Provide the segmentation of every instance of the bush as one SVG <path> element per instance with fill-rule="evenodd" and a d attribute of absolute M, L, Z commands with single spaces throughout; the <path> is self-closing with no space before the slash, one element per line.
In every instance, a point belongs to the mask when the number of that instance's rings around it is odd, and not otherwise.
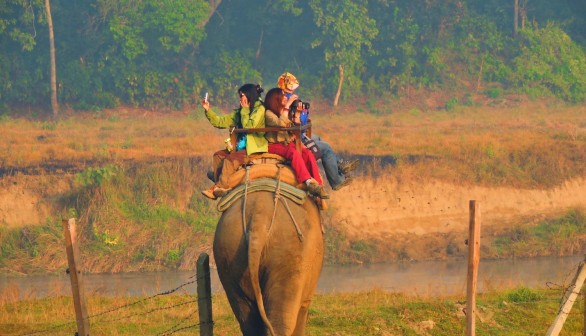
<path fill-rule="evenodd" d="M 511 292 L 506 295 L 507 300 L 514 303 L 519 303 L 534 302 L 539 301 L 542 297 L 542 295 L 536 291 L 528 288 L 523 287 L 515 290 Z"/>
<path fill-rule="evenodd" d="M 501 96 L 502 94 L 502 89 L 501 89 L 497 87 L 493 87 L 491 88 L 487 88 L 489 89 L 485 90 L 485 94 L 489 97 L 493 99 L 495 99 Z"/>
<path fill-rule="evenodd" d="M 558 97 L 570 102 L 579 103 L 586 100 L 586 55 L 583 49 L 578 45 L 557 25 L 549 24 L 544 28 L 530 27 L 520 32 L 517 47 L 520 53 L 513 60 L 517 88 L 521 88 L 526 92 L 534 92 L 536 87 L 549 92 Z"/>
<path fill-rule="evenodd" d="M 91 167 L 80 173 L 76 174 L 75 178 L 76 182 L 80 184 L 85 187 L 94 186 L 100 186 L 104 180 L 106 181 L 115 176 L 118 170 L 118 167 L 112 164 L 111 164 L 104 167 L 96 168 Z"/>
<path fill-rule="evenodd" d="M 458 99 L 455 97 L 454 97 L 450 99 L 445 103 L 445 108 L 447 111 L 451 111 L 451 110 L 455 109 L 455 108 L 458 104 Z"/>

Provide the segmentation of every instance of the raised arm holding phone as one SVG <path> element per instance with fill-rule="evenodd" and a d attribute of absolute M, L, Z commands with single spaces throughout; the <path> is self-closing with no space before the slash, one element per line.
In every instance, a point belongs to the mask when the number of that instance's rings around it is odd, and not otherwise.
<path fill-rule="evenodd" d="M 242 134 L 238 140 L 235 150 L 231 151 L 224 149 L 214 153 L 212 163 L 212 177 L 215 182 L 213 186 L 206 190 L 202 191 L 202 194 L 209 198 L 214 199 L 225 195 L 229 190 L 228 177 L 243 163 L 246 156 L 255 153 L 263 153 L 268 151 L 268 143 L 264 136 L 264 132 L 255 132 L 257 133 Z M 202 104 L 206 117 L 214 127 L 224 129 L 233 126 L 240 128 L 265 128 L 265 109 L 261 99 L 261 94 L 264 90 L 259 84 L 245 84 L 237 91 L 240 107 L 235 109 L 229 114 L 220 116 L 213 111 L 207 98 L 207 94 L 202 100 Z"/>

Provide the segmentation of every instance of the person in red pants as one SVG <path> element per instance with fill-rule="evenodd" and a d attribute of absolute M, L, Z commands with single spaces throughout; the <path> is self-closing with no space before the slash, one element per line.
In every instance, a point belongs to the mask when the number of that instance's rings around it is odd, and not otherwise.
<path fill-rule="evenodd" d="M 296 149 L 294 136 L 286 131 L 280 131 L 278 132 L 267 132 L 265 135 L 269 143 L 268 149 L 269 153 L 280 155 L 291 162 L 291 166 L 296 175 L 298 183 L 305 183 L 310 193 L 323 199 L 329 198 L 323 187 L 323 182 L 319 173 L 319 168 L 312 152 L 303 146 L 301 152 Z M 274 88 L 269 90 L 265 98 L 265 125 L 268 127 L 289 127 L 292 123 L 288 116 L 288 112 L 285 106 L 287 99 L 282 89 L 278 88 Z"/>

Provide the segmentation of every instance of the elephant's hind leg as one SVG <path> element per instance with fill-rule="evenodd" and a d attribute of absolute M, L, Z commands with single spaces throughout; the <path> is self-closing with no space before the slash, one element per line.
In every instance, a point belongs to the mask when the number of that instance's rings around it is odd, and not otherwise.
<path fill-rule="evenodd" d="M 255 301 L 248 300 L 243 294 L 236 295 L 226 292 L 233 311 L 237 317 L 241 331 L 244 336 L 261 336 L 266 334 L 267 330 L 262 320 Z"/>
<path fill-rule="evenodd" d="M 300 307 L 302 303 L 305 281 L 304 277 L 300 274 L 292 274 L 288 273 L 278 275 L 266 280 L 263 289 L 263 299 L 268 318 L 277 336 L 282 336 L 303 335 L 296 332 L 298 325 Z"/>
<path fill-rule="evenodd" d="M 293 332 L 292 336 L 301 336 L 305 335 L 305 330 L 308 318 L 309 308 L 309 306 L 311 302 L 311 300 L 306 300 L 308 301 L 302 302 L 302 303 L 298 313 L 297 320 L 294 332 Z"/>

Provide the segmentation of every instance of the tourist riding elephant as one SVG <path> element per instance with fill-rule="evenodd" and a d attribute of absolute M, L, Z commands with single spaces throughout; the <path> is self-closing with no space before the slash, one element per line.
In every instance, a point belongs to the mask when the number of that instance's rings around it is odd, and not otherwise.
<path fill-rule="evenodd" d="M 219 220 L 215 236 L 213 250 L 220 280 L 225 290 L 232 309 L 240 325 L 240 329 L 245 336 L 270 335 L 274 336 L 304 335 L 309 306 L 321 272 L 324 252 L 323 234 L 319 210 L 312 200 L 306 199 L 301 206 L 289 200 L 278 200 L 275 214 L 275 193 L 266 191 L 251 192 L 226 209 Z M 243 207 L 245 198 L 247 204 Z"/>

